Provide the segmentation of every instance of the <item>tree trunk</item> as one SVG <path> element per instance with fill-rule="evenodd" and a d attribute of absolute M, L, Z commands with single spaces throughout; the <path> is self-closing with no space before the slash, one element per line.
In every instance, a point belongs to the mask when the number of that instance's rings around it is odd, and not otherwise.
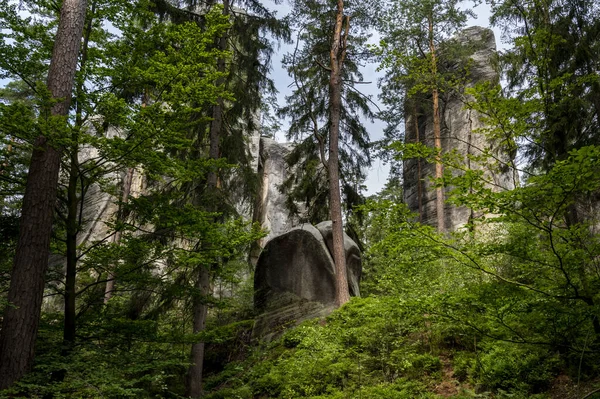
<path fill-rule="evenodd" d="M 343 9 L 343 0 L 338 0 L 333 40 L 330 51 L 331 68 L 330 79 L 330 110 L 329 155 L 328 167 L 329 177 L 330 211 L 330 215 L 332 222 L 333 244 L 333 254 L 336 272 L 336 302 L 339 307 L 349 301 L 350 297 L 348 289 L 344 243 L 341 204 L 341 197 L 339 181 L 339 137 L 341 110 L 342 69 L 346 51 L 346 43 L 349 26 L 349 18 L 346 18 L 346 29 L 343 35 L 342 30 L 344 20 Z"/>
<path fill-rule="evenodd" d="M 417 192 L 418 208 L 419 222 L 422 223 L 423 217 L 423 212 L 422 205 L 423 207 L 422 190 L 422 178 L 421 159 L 419 156 L 417 159 Z M 417 104 L 415 100 L 413 111 L 413 118 L 415 129 L 416 139 L 416 143 L 420 143 L 420 136 L 419 123 L 418 119 Z"/>
<path fill-rule="evenodd" d="M 45 281 L 45 274 L 48 264 L 49 248 L 57 190 L 61 153 L 49 142 L 48 137 L 41 135 L 35 141 L 23 202 L 20 229 L 8 298 L 10 305 L 5 312 L 0 337 L 0 389 L 8 388 L 25 374 L 31 367 L 34 357 L 34 346 L 38 328 Z M 87 0 L 63 0 L 61 14 L 47 80 L 49 90 L 56 102 L 49 111 L 52 116 L 66 116 L 68 113 L 87 6 Z"/>
<path fill-rule="evenodd" d="M 205 265 L 198 265 L 197 270 L 197 276 L 196 287 L 199 291 L 193 302 L 193 330 L 195 334 L 204 330 L 208 313 L 208 306 L 205 299 L 210 295 L 210 272 Z M 203 395 L 202 384 L 202 378 L 205 342 L 200 342 L 192 345 L 190 356 L 191 365 L 188 370 L 186 393 L 190 398 L 198 398 Z M 209 135 L 209 158 L 214 161 L 220 158 L 220 142 L 223 126 L 224 103 L 223 98 L 219 98 L 212 111 L 212 118 Z M 210 196 L 208 210 L 213 212 L 217 210 L 217 204 L 218 172 L 214 170 L 207 175 L 207 186 Z M 225 31 L 219 41 L 219 50 L 226 50 L 228 35 Z M 224 73 L 226 69 L 225 59 L 219 58 L 217 62 L 217 70 Z M 223 0 L 223 15 L 229 15 L 229 0 Z M 222 77 L 217 83 L 217 87 L 225 82 Z"/>
<path fill-rule="evenodd" d="M 196 334 L 204 331 L 208 312 L 208 307 L 206 303 L 206 295 L 210 293 L 210 275 L 209 270 L 205 267 L 199 266 L 197 270 L 197 279 L 195 287 L 198 292 L 194 298 L 193 303 L 193 333 Z M 203 392 L 202 387 L 203 359 L 204 359 L 205 343 L 201 342 L 192 345 L 190 359 L 192 363 L 188 371 L 187 390 L 186 395 L 192 398 L 196 398 L 201 397 Z"/>
<path fill-rule="evenodd" d="M 121 197 L 121 203 L 126 204 L 130 195 L 134 172 L 134 168 L 130 167 L 131 168 L 127 168 L 127 172 L 125 177 L 123 181 L 123 191 Z M 115 275 L 113 272 L 109 272 L 105 288 L 104 301 L 105 306 L 111 298 L 114 290 L 115 284 Z M 122 232 L 119 230 L 114 233 L 113 239 L 113 243 L 118 246 L 120 243 L 122 235 Z M 124 218 L 122 206 L 121 204 L 117 213 L 117 219 L 121 220 Z"/>
<path fill-rule="evenodd" d="M 64 305 L 63 355 L 67 355 L 74 346 L 76 331 L 76 283 L 78 258 L 77 249 L 77 241 L 80 225 L 80 204 L 83 200 L 83 194 L 78 198 L 77 191 L 77 184 L 80 174 L 78 154 L 79 150 L 79 133 L 83 125 L 83 108 L 80 99 L 83 93 L 84 82 L 80 82 L 76 89 L 76 115 L 75 128 L 72 133 L 71 138 L 69 177 L 67 192 L 67 210 L 66 235 L 66 263 Z M 84 72 L 88 56 L 89 41 L 91 36 L 96 5 L 94 0 L 91 5 L 90 16 L 87 21 L 83 35 L 83 44 L 81 48 L 81 55 L 80 70 Z"/>
<path fill-rule="evenodd" d="M 64 305 L 63 354 L 68 353 L 75 340 L 76 294 L 77 247 L 78 223 L 77 224 L 79 206 L 77 193 L 78 167 L 78 155 L 75 148 L 71 154 L 71 162 L 67 195 L 68 209 L 66 225 L 66 263 Z"/>
<path fill-rule="evenodd" d="M 439 105 L 439 94 L 437 84 L 437 64 L 435 44 L 433 38 L 433 20 L 429 17 L 429 42 L 431 57 L 431 68 L 433 83 L 433 88 L 432 92 L 433 100 L 433 123 L 434 143 L 437 153 L 435 160 L 435 179 L 443 179 L 443 166 L 441 156 L 442 152 L 441 133 L 441 125 Z M 444 191 L 444 187 L 440 185 L 436 189 L 436 200 L 437 228 L 438 232 L 443 233 L 446 231 L 445 224 Z"/>

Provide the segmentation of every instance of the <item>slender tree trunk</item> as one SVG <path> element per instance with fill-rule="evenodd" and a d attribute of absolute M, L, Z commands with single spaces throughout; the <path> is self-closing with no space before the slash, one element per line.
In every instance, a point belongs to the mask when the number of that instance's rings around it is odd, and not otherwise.
<path fill-rule="evenodd" d="M 210 275 L 209 271 L 206 267 L 200 266 L 197 269 L 197 279 L 195 287 L 200 295 L 195 296 L 193 302 L 193 333 L 196 334 L 205 330 L 208 307 L 206 303 L 206 296 L 210 291 Z M 191 359 L 192 363 L 188 371 L 187 391 L 187 396 L 194 398 L 201 397 L 203 393 L 202 386 L 203 361 L 205 350 L 205 342 L 200 342 L 192 345 L 191 352 Z"/>
<path fill-rule="evenodd" d="M 433 21 L 431 16 L 429 19 L 429 42 L 431 57 L 431 69 L 433 81 L 433 88 L 432 92 L 433 100 L 433 123 L 434 143 L 437 153 L 435 160 L 435 179 L 443 179 L 443 166 L 441 156 L 442 152 L 441 133 L 441 123 L 439 101 L 439 94 L 437 86 L 437 64 L 435 44 L 433 38 Z M 445 222 L 444 191 L 443 185 L 436 188 L 436 202 L 437 224 L 438 232 L 442 233 L 446 231 Z"/>
<path fill-rule="evenodd" d="M 198 293 L 193 302 L 193 330 L 194 334 L 204 331 L 208 312 L 208 306 L 205 299 L 211 294 L 210 279 L 210 272 L 205 265 L 198 265 L 196 286 Z M 191 365 L 188 370 L 188 374 L 186 392 L 192 398 L 198 398 L 203 395 L 202 382 L 203 365 L 205 348 L 205 342 L 192 344 L 190 356 Z M 220 97 L 212 111 L 212 118 L 209 135 L 209 158 L 213 160 L 220 159 L 220 142 L 223 126 L 224 100 Z M 210 196 L 209 210 L 214 212 L 218 209 L 216 205 L 218 185 L 218 172 L 214 170 L 207 175 L 207 185 Z M 224 32 L 219 41 L 219 50 L 227 50 L 228 33 Z M 219 58 L 217 62 L 217 70 L 222 73 L 226 71 L 225 59 Z M 229 15 L 229 0 L 223 0 L 223 15 Z M 225 82 L 222 77 L 216 84 L 220 85 Z M 210 246 L 210 242 L 205 244 Z"/>
<path fill-rule="evenodd" d="M 63 337 L 64 353 L 68 353 L 75 340 L 76 293 L 77 244 L 78 226 L 77 219 L 79 207 L 77 192 L 78 170 L 78 156 L 75 148 L 71 155 L 71 164 L 69 174 L 69 179 L 67 193 L 67 199 L 68 205 L 66 227 L 66 263 L 64 305 L 64 322 Z"/>
<path fill-rule="evenodd" d="M 417 185 L 418 207 L 419 221 L 421 224 L 423 217 L 423 212 L 422 208 L 423 204 L 422 195 L 422 178 L 421 159 L 420 156 L 417 160 Z M 415 129 L 416 139 L 416 143 L 420 143 L 420 134 L 418 117 L 417 106 L 416 101 L 413 110 L 413 117 Z"/>
<path fill-rule="evenodd" d="M 23 202 L 20 230 L 8 297 L 11 306 L 6 309 L 0 334 L 0 389 L 8 388 L 24 375 L 31 367 L 34 357 L 34 346 L 38 328 L 44 287 L 45 273 L 48 265 L 49 249 L 54 209 L 56 201 L 61 152 L 50 143 L 47 136 L 39 136 L 35 142 Z M 87 6 L 87 0 L 63 0 L 60 18 L 47 80 L 49 90 L 53 98 L 59 100 L 52 107 L 50 111 L 51 116 L 66 116 L 68 113 Z"/>
<path fill-rule="evenodd" d="M 78 221 L 80 214 L 79 205 L 84 196 L 78 197 L 77 192 L 77 183 L 80 176 L 78 153 L 79 149 L 79 130 L 83 125 L 83 108 L 80 101 L 83 91 L 83 81 L 76 87 L 76 121 L 71 138 L 72 142 L 70 156 L 69 178 L 67 192 L 66 252 L 66 263 L 64 305 L 63 350 L 63 355 L 68 354 L 74 345 L 76 332 L 76 283 L 78 258 L 77 251 L 77 240 L 80 227 Z M 84 71 L 87 63 L 89 41 L 91 35 L 96 6 L 96 2 L 92 1 L 90 13 L 83 34 L 83 43 L 81 49 L 80 71 Z"/>
<path fill-rule="evenodd" d="M 342 82 L 342 69 L 346 51 L 346 43 L 349 26 L 349 18 L 346 18 L 346 31 L 342 33 L 344 19 L 343 10 L 343 0 L 338 0 L 333 40 L 330 51 L 331 68 L 330 79 L 330 110 L 329 155 L 328 167 L 329 177 L 330 211 L 330 215 L 332 222 L 333 244 L 333 254 L 336 271 L 336 302 L 339 307 L 349 301 L 350 297 L 348 288 L 344 245 L 341 197 L 339 181 L 339 135 L 342 100 L 341 96 Z"/>
<path fill-rule="evenodd" d="M 129 198 L 131 190 L 134 172 L 134 168 L 131 167 L 127 169 L 126 175 L 123 181 L 123 189 L 121 197 L 121 203 L 126 204 Z M 108 274 L 107 282 L 105 288 L 104 301 L 106 305 L 111 298 L 114 291 L 115 283 L 115 274 L 111 270 Z M 112 240 L 114 244 L 119 245 L 122 237 L 122 232 L 119 230 L 115 232 Z M 117 217 L 120 221 L 124 218 L 123 211 L 123 205 L 120 205 L 117 213 Z"/>

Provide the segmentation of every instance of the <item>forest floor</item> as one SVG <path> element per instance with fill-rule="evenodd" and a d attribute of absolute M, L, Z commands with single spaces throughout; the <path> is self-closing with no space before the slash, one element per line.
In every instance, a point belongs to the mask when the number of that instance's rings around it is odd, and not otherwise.
<path fill-rule="evenodd" d="M 573 381 L 569 376 L 562 374 L 555 379 L 549 392 L 550 398 L 553 399 L 595 399 L 600 398 L 600 377 L 594 380 L 578 383 L 577 381 Z"/>
<path fill-rule="evenodd" d="M 549 399 L 600 399 L 600 378 L 583 382 L 579 382 L 564 374 L 560 374 L 553 382 L 550 389 L 546 394 Z M 451 357 L 445 353 L 439 356 L 442 364 L 442 368 L 441 372 L 442 376 L 441 380 L 431 387 L 431 392 L 444 398 L 462 397 L 460 393 L 477 391 L 477 388 L 467 382 L 462 382 L 455 376 Z"/>
<path fill-rule="evenodd" d="M 462 390 L 469 389 L 473 389 L 470 385 L 459 382 L 454 373 L 451 360 L 448 356 L 442 355 L 441 354 L 440 358 L 442 365 L 442 381 L 433 387 L 433 391 L 434 393 L 443 397 L 452 397 L 457 395 Z"/>

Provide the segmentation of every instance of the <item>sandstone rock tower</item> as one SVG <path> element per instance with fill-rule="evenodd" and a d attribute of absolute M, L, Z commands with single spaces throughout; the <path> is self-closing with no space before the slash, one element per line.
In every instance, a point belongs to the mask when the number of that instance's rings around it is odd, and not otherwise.
<path fill-rule="evenodd" d="M 454 152 L 464 159 L 464 168 L 474 170 L 483 170 L 492 190 L 510 189 L 514 187 L 514 178 L 502 164 L 508 163 L 511 157 L 499 144 L 487 138 L 479 129 L 484 127 L 481 115 L 466 106 L 464 87 L 469 87 L 482 82 L 498 83 L 499 75 L 494 66 L 494 60 L 496 53 L 496 44 L 494 34 L 489 28 L 472 27 L 466 29 L 454 39 L 467 51 L 471 48 L 472 52 L 468 58 L 466 72 L 463 77 L 464 86 L 457 91 L 445 93 L 440 99 L 440 113 L 442 120 L 442 129 L 441 133 L 443 154 Z M 413 158 L 404 161 L 404 198 L 411 211 L 416 212 L 419 216 L 419 221 L 433 226 L 437 226 L 436 191 L 432 179 L 435 175 L 435 164 L 424 159 Z M 406 106 L 405 142 L 410 143 L 420 142 L 429 147 L 434 148 L 433 121 L 430 101 L 426 98 L 410 102 Z M 462 227 L 474 216 L 471 210 L 465 207 L 457 207 L 446 203 L 444 211 L 445 226 L 448 231 L 453 231 Z M 497 161 L 494 170 L 478 163 L 474 158 L 488 151 Z M 458 71 L 464 61 L 445 62 Z M 454 174 L 462 172 L 453 170 Z M 447 187 L 446 192 L 452 189 Z"/>

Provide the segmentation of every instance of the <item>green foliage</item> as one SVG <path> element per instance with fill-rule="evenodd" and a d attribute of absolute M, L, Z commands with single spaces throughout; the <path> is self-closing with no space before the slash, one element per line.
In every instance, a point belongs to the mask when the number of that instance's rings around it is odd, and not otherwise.
<path fill-rule="evenodd" d="M 507 92 L 510 101 L 518 101 L 526 106 L 524 115 L 516 119 L 527 125 L 528 139 L 523 148 L 529 157 L 531 168 L 542 168 L 546 171 L 555 161 L 565 159 L 571 149 L 598 143 L 596 135 L 592 133 L 598 129 L 598 108 L 594 102 L 600 88 L 597 75 L 589 67 L 598 61 L 598 50 L 600 43 L 598 32 L 600 28 L 598 17 L 600 11 L 596 2 L 589 0 L 565 1 L 557 0 L 547 1 L 529 0 L 515 8 L 510 0 L 495 2 L 492 6 L 492 22 L 503 30 L 515 45 L 503 55 L 502 63 L 508 85 Z"/>
<path fill-rule="evenodd" d="M 93 398 L 102 397 L 114 398 L 133 397 L 181 397 L 174 391 L 182 384 L 180 376 L 187 366 L 185 358 L 180 351 L 173 351 L 174 343 L 165 343 L 165 325 L 152 321 L 133 321 L 122 318 L 113 319 L 117 314 L 113 306 L 105 315 L 97 315 L 92 326 L 82 331 L 88 339 L 79 343 L 77 350 L 66 356 L 60 354 L 61 331 L 59 323 L 61 318 L 59 314 L 45 314 L 42 320 L 42 326 L 37 346 L 38 356 L 35 369 L 10 390 L 2 391 L 0 397 L 16 397 L 41 398 L 45 396 Z M 57 370 L 65 376 L 61 382 L 56 377 Z"/>
<path fill-rule="evenodd" d="M 534 397 L 550 388 L 558 375 L 567 375 L 574 381 L 591 384 L 599 378 L 600 292 L 597 201 L 600 192 L 597 94 L 598 6 L 589 0 L 493 2 L 494 21 L 508 29 L 515 23 L 514 46 L 501 61 L 509 84 L 508 91 L 493 82 L 466 89 L 467 107 L 481 114 L 487 126 L 478 132 L 513 154 L 530 157 L 520 163 L 487 150 L 469 159 L 484 168 L 470 171 L 457 153 L 442 154 L 446 175 L 434 183 L 451 187 L 447 202 L 474 211 L 467 228 L 444 236 L 418 223 L 402 201 L 401 180 L 395 175 L 384 191 L 359 208 L 365 222 L 357 233 L 365 244 L 363 298 L 356 298 L 324 320 L 308 321 L 268 344 L 251 345 L 253 290 L 244 258 L 249 243 L 263 235 L 259 228 L 232 217 L 226 206 L 215 207 L 205 185 L 208 174 L 218 170 L 225 189 L 238 183 L 247 161 L 243 131 L 254 128 L 255 112 L 273 88 L 266 77 L 271 46 L 258 32 L 265 28 L 285 38 L 287 31 L 258 2 L 247 0 L 248 12 L 225 16 L 217 5 L 203 14 L 185 11 L 166 1 L 148 2 L 98 1 L 88 18 L 86 55 L 82 55 L 68 128 L 53 131 L 52 141 L 65 149 L 64 174 L 75 178 L 75 201 L 58 205 L 59 218 L 66 219 L 70 206 L 86 204 L 92 192 L 113 196 L 119 211 L 106 223 L 107 235 L 77 247 L 77 340 L 71 351 L 63 351 L 61 300 L 45 302 L 34 371 L 1 397 L 182 398 L 191 343 L 206 342 L 206 398 L 417 398 Z M 24 16 L 13 2 L 0 0 L 0 74 L 12 81 L 1 91 L 0 112 L 0 308 L 5 306 L 4 294 L 18 230 L 18 211 L 32 138 L 55 128 L 56 121 L 40 117 L 49 97 L 43 83 L 57 18 L 55 3 L 22 1 L 32 16 Z M 407 94 L 426 100 L 433 86 L 446 94 L 463 87 L 455 65 L 433 69 L 427 41 L 433 39 L 442 59 L 456 57 L 454 43 L 441 44 L 463 24 L 469 11 L 459 11 L 456 1 L 394 1 L 382 10 L 383 40 L 379 49 L 387 74 L 384 98 L 391 132 L 398 133 Z M 312 217 L 324 214 L 319 141 L 327 142 L 327 71 L 332 2 L 295 2 L 301 46 L 284 60 L 297 86 L 282 113 L 293 118 L 290 135 L 302 140 L 289 162 L 302 163 L 297 195 L 313 209 Z M 346 2 L 352 13 L 349 58 L 345 66 L 343 133 L 347 144 L 342 169 L 348 205 L 355 202 L 369 160 L 367 135 L 358 115 L 371 116 L 367 102 L 350 83 L 363 80 L 358 72 L 371 2 Z M 222 137 L 223 159 L 207 160 L 206 147 L 210 109 L 224 97 L 226 131 Z M 389 159 L 436 158 L 437 152 L 421 144 L 393 144 L 384 148 Z M 146 190 L 120 202 L 121 178 L 131 168 L 144 175 Z M 80 217 L 76 226 L 56 223 L 54 253 L 66 253 L 65 235 L 83 233 L 90 220 Z M 521 174 L 522 185 L 502 193 L 491 189 L 490 170 Z M 206 330 L 193 335 L 190 329 L 194 298 L 211 307 Z M 64 295 L 62 262 L 55 263 L 48 273 L 48 296 Z M 220 295 L 207 295 L 193 285 L 197 269 L 208 268 Z M 102 303 L 108 274 L 118 276 L 115 293 L 107 304 Z M 226 52 L 214 44 L 225 35 L 234 45 Z M 82 150 L 95 154 L 86 160 L 77 156 Z M 229 68 L 220 71 L 217 60 L 225 60 Z M 119 33 L 105 30 L 111 24 Z"/>
<path fill-rule="evenodd" d="M 193 272 L 199 268 L 210 268 L 214 280 L 236 285 L 245 263 L 239 260 L 249 244 L 263 235 L 258 226 L 212 212 L 190 200 L 203 191 L 207 174 L 215 169 L 230 170 L 241 167 L 237 161 L 207 160 L 204 147 L 206 136 L 198 133 L 210 121 L 205 110 L 221 98 L 233 104 L 236 99 L 220 82 L 228 72 L 218 71 L 217 59 L 229 59 L 232 53 L 215 48 L 214 42 L 232 26 L 219 5 L 206 10 L 201 21 L 173 23 L 158 18 L 145 2 L 112 1 L 90 3 L 71 115 L 65 128 L 56 129 L 55 120 L 40 117 L 49 96 L 42 82 L 49 48 L 39 46 L 39 36 L 55 23 L 56 15 L 50 4 L 22 3 L 31 16 L 26 18 L 11 5 L 2 1 L 0 19 L 10 29 L 2 31 L 2 76 L 22 79 L 2 89 L 0 159 L 2 166 L 2 250 L 0 289 L 4 292 L 17 233 L 17 214 L 31 139 L 43 132 L 52 132 L 53 143 L 63 148 L 65 193 L 60 196 L 51 268 L 44 314 L 34 371 L 6 395 L 18 394 L 24 397 L 181 397 L 190 344 L 200 342 L 219 344 L 238 336 L 215 323 L 203 334 L 190 334 L 190 303 L 197 297 L 214 308 L 225 308 L 228 303 L 193 287 Z M 66 351 L 61 341 L 63 319 L 58 311 L 64 291 L 64 255 L 68 253 L 65 238 L 77 241 L 70 254 L 76 258 L 76 343 Z M 124 200 L 120 176 L 132 170 L 145 186 Z M 116 290 L 108 304 L 103 304 L 104 286 L 109 276 L 117 276 Z M 96 220 L 97 201 L 118 208 L 111 219 L 109 209 L 102 220 Z M 31 64 L 24 58 L 21 66 L 17 61 L 24 49 L 30 49 Z M 91 240 L 84 236 L 99 225 L 103 226 Z"/>
<path fill-rule="evenodd" d="M 523 345 L 516 345 L 504 342 L 487 343 L 488 348 L 483 348 L 483 353 L 478 360 L 478 366 L 473 376 L 488 389 L 520 392 L 525 393 L 546 391 L 557 372 L 560 364 L 559 356 L 550 352 L 547 348 Z"/>
<path fill-rule="evenodd" d="M 418 225 L 404 205 L 392 200 L 395 192 L 389 190 L 373 198 L 364 209 L 368 223 L 364 234 L 369 249 L 365 255 L 365 291 L 409 299 L 403 306 L 411 306 L 426 323 L 430 346 L 438 351 L 451 351 L 454 373 L 457 378 L 493 392 L 522 397 L 547 390 L 559 372 L 569 372 L 576 379 L 597 377 L 595 348 L 598 337 L 596 287 L 598 283 L 595 262 L 598 252 L 595 214 L 588 214 L 587 220 L 575 224 L 571 218 L 573 207 L 579 207 L 583 198 L 594 197 L 600 188 L 597 176 L 598 147 L 592 146 L 572 151 L 567 159 L 555 163 L 547 173 L 529 177 L 525 185 L 509 191 L 493 192 L 483 173 L 446 174 L 445 183 L 453 187 L 449 200 L 454 204 L 471 208 L 477 216 L 469 228 L 446 237 L 437 235 L 431 228 Z M 409 156 L 424 155 L 421 146 L 396 146 Z M 447 167 L 458 166 L 450 156 L 444 157 Z M 476 161 L 484 162 L 489 156 L 494 167 L 492 154 L 484 154 Z M 400 352 L 400 357 L 411 364 L 411 357 Z"/>
<path fill-rule="evenodd" d="M 415 340 L 413 334 L 419 331 L 421 318 L 409 304 L 394 297 L 373 298 L 355 298 L 342 309 L 329 317 L 325 323 L 317 321 L 307 322 L 287 332 L 277 341 L 264 348 L 256 348 L 251 357 L 244 363 L 232 365 L 232 370 L 238 370 L 235 374 L 226 372 L 221 376 L 220 387 L 231 386 L 224 391 L 218 390 L 210 394 L 209 398 L 221 398 L 225 393 L 243 396 L 241 392 L 253 392 L 254 397 L 264 395 L 275 398 L 339 398 L 354 395 L 371 398 L 414 397 L 425 398 L 434 396 L 427 393 L 427 385 L 439 380 L 440 360 L 436 355 L 429 353 L 425 340 Z"/>
<path fill-rule="evenodd" d="M 283 65 L 294 82 L 293 93 L 286 97 L 286 105 L 279 110 L 279 115 L 292 118 L 287 137 L 298 143 L 287 159 L 291 172 L 283 188 L 289 195 L 288 206 L 293 213 L 298 211 L 295 201 L 306 206 L 309 222 L 316 223 L 329 219 L 327 172 L 326 168 L 329 137 L 330 119 L 329 109 L 330 47 L 334 27 L 336 3 L 330 0 L 308 1 L 293 1 L 291 14 L 297 34 L 295 51 L 284 56 Z M 342 105 L 340 128 L 339 165 L 343 201 L 346 205 L 346 212 L 351 213 L 353 207 L 363 202 L 361 193 L 366 172 L 371 163 L 369 136 L 363 120 L 373 120 L 374 115 L 371 109 L 370 98 L 360 92 L 359 85 L 365 82 L 360 70 L 360 64 L 370 57 L 366 47 L 371 19 L 370 1 L 344 1 L 345 14 L 351 15 L 347 41 L 348 49 L 342 70 Z"/>
<path fill-rule="evenodd" d="M 465 60 L 471 49 L 467 49 L 456 40 L 448 40 L 465 25 L 468 17 L 474 16 L 472 9 L 460 7 L 457 0 L 444 1 L 440 0 L 395 0 L 378 2 L 378 24 L 382 33 L 379 45 L 373 48 L 381 63 L 379 68 L 385 71 L 385 76 L 382 80 L 380 99 L 386 107 L 379 115 L 387 124 L 384 143 L 388 144 L 404 137 L 404 122 L 407 106 L 418 104 L 418 113 L 431 114 L 430 107 L 423 104 L 430 104 L 433 89 L 438 90 L 443 97 L 456 92 L 463 86 L 467 77 L 469 62 Z M 389 158 L 389 154 L 384 148 L 381 153 L 384 158 Z"/>

